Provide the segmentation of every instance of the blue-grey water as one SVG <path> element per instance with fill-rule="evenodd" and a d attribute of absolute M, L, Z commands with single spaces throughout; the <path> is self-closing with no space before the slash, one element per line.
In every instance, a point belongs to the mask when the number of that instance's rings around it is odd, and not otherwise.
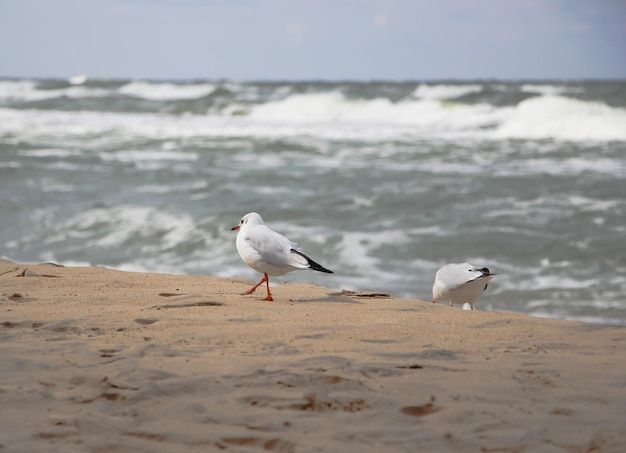
<path fill-rule="evenodd" d="M 273 281 L 306 281 L 334 288 L 385 291 L 395 296 L 430 300 L 434 272 L 444 263 L 468 261 L 499 273 L 475 307 L 481 310 L 512 310 L 540 316 L 626 324 L 626 81 L 526 81 L 336 82 L 271 82 L 106 80 L 75 77 L 68 80 L 0 79 L 0 256 L 20 262 L 52 261 L 68 265 L 99 265 L 128 270 L 259 278 L 237 255 L 231 228 L 245 212 L 258 211 L 270 226 L 298 243 L 312 258 L 336 272 L 332 275 L 301 271 Z"/>

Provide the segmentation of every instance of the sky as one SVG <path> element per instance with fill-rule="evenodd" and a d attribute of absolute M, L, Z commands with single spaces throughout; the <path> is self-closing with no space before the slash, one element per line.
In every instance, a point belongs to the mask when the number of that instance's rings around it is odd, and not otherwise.
<path fill-rule="evenodd" d="M 626 0 L 0 0 L 0 77 L 68 77 L 82 74 L 100 78 L 169 79 L 296 80 L 573 79 L 626 79 Z"/>

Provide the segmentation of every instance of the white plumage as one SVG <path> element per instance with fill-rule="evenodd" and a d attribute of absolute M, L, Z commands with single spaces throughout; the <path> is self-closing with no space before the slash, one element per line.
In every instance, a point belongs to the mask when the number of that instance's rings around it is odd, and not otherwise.
<path fill-rule="evenodd" d="M 252 294 L 264 281 L 267 285 L 267 295 L 264 300 L 273 300 L 270 292 L 268 276 L 281 276 L 295 270 L 314 270 L 327 273 L 334 273 L 311 259 L 300 250 L 295 243 L 269 228 L 258 213 L 254 212 L 245 215 L 238 224 L 231 228 L 238 231 L 236 245 L 238 252 L 243 261 L 253 269 L 264 275 L 263 280 L 243 294 Z"/>
<path fill-rule="evenodd" d="M 452 263 L 444 266 L 436 272 L 434 285 L 432 290 L 433 294 L 432 302 L 435 303 L 439 300 L 445 300 L 449 301 L 450 305 L 468 303 L 473 311 L 474 303 L 486 289 L 489 281 L 497 274 L 491 273 L 488 268 L 479 268 L 468 263 Z"/>

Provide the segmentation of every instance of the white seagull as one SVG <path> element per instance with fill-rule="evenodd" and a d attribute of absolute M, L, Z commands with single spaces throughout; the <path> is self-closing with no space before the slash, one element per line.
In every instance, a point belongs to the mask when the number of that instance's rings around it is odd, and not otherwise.
<path fill-rule="evenodd" d="M 328 273 L 334 273 L 314 261 L 306 255 L 290 240 L 266 226 L 261 216 L 254 211 L 243 216 L 239 224 L 233 226 L 231 230 L 238 230 L 236 245 L 238 252 L 243 261 L 253 269 L 264 275 L 263 279 L 250 289 L 243 293 L 243 295 L 252 294 L 264 281 L 267 286 L 267 292 L 266 301 L 274 301 L 270 292 L 268 275 L 275 276 L 282 276 L 291 271 L 308 269 Z"/>
<path fill-rule="evenodd" d="M 435 281 L 432 290 L 433 296 L 432 303 L 436 303 L 439 300 L 445 300 L 449 301 L 451 308 L 454 303 L 463 304 L 469 304 L 472 310 L 474 309 L 473 304 L 487 288 L 488 282 L 497 274 L 493 273 L 487 268 L 479 268 L 468 263 L 454 263 L 443 266 L 436 272 Z"/>

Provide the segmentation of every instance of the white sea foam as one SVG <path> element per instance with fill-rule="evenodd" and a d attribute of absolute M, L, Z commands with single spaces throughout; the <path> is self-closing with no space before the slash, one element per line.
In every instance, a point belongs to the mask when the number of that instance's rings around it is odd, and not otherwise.
<path fill-rule="evenodd" d="M 440 159 L 430 159 L 420 163 L 420 170 L 429 172 L 435 174 L 450 174 L 473 175 L 478 175 L 484 173 L 484 168 L 479 164 L 475 162 L 463 162 L 447 161 Z"/>
<path fill-rule="evenodd" d="M 412 94 L 415 98 L 432 100 L 453 99 L 467 94 L 480 92 L 484 89 L 481 85 L 475 84 L 461 84 L 457 85 L 441 84 L 432 85 L 424 84 L 420 84 L 414 91 Z"/>
<path fill-rule="evenodd" d="M 580 141 L 591 140 L 626 140 L 626 109 L 611 107 L 603 103 L 577 100 L 559 96 L 542 96 L 525 100 L 518 105 L 497 128 L 493 133 L 493 137 L 500 138 L 543 139 L 554 139 Z"/>
<path fill-rule="evenodd" d="M 144 252 L 167 249 L 189 239 L 195 228 L 194 218 L 187 214 L 176 215 L 160 211 L 152 207 L 129 205 L 120 205 L 110 208 L 100 208 L 90 209 L 68 220 L 58 231 L 58 235 L 47 239 L 49 243 L 63 241 L 78 234 L 87 237 L 84 247 L 97 247 L 106 248 L 123 246 L 136 238 L 147 239 L 143 246 Z M 149 238 L 158 238 L 158 243 L 151 245 Z M 98 231 L 104 231 L 104 235 L 98 235 Z"/>
<path fill-rule="evenodd" d="M 258 121 L 268 121 L 276 123 L 356 125 L 360 126 L 367 125 L 385 131 L 390 127 L 404 126 L 420 127 L 423 132 L 431 132 L 445 130 L 450 131 L 484 127 L 498 121 L 501 117 L 500 110 L 485 104 L 469 105 L 446 103 L 430 100 L 410 100 L 394 103 L 384 98 L 369 100 L 349 100 L 340 92 L 328 92 L 292 95 L 282 100 L 269 102 L 254 107 L 248 117 Z M 361 129 L 358 134 L 367 133 Z"/>
<path fill-rule="evenodd" d="M 80 85 L 57 89 L 39 89 L 36 81 L 26 80 L 0 80 L 0 102 L 4 103 L 11 102 L 34 102 L 63 97 L 72 98 L 97 97 L 102 97 L 111 94 L 111 90 L 92 88 L 88 88 L 84 86 Z"/>
<path fill-rule="evenodd" d="M 586 173 L 594 173 L 621 178 L 626 176 L 626 161 L 611 158 L 577 157 L 569 158 L 547 158 L 520 160 L 512 162 L 508 162 L 494 168 L 494 173 L 500 176 L 510 176 L 524 174 L 574 175 L 580 175 Z"/>
<path fill-rule="evenodd" d="M 122 150 L 124 151 L 108 152 L 104 152 L 100 153 L 100 159 L 107 161 L 132 162 L 159 161 L 194 161 L 198 159 L 198 155 L 196 153 L 188 152 L 181 152 L 157 150 Z"/>
<path fill-rule="evenodd" d="M 123 250 L 127 253 L 118 252 L 118 256 L 124 256 L 125 260 L 113 266 L 119 269 L 141 271 L 181 273 L 192 273 L 205 272 L 221 276 L 230 263 L 239 263 L 233 241 L 224 239 L 230 236 L 230 229 L 225 226 L 209 230 L 203 228 L 191 214 L 170 212 L 149 206 L 127 204 L 111 207 L 90 209 L 71 218 L 57 228 L 58 233 L 47 242 L 64 244 L 63 251 L 70 249 L 75 245 L 67 246 L 67 241 L 81 236 L 80 247 L 91 249 L 93 256 L 99 256 L 97 249 L 109 250 L 114 249 Z M 181 256 L 177 248 L 181 247 L 192 249 L 191 253 Z M 215 219 L 206 219 L 202 222 L 215 223 Z"/>
<path fill-rule="evenodd" d="M 29 99 L 36 91 L 36 82 L 29 80 L 0 80 L 0 102 Z"/>
<path fill-rule="evenodd" d="M 54 263 L 69 267 L 88 267 L 93 265 L 93 263 L 87 261 L 77 260 L 59 260 L 53 252 L 47 251 L 42 253 L 41 253 L 39 257 L 41 262 Z"/>
<path fill-rule="evenodd" d="M 324 92 L 326 93 L 302 94 L 298 94 L 292 95 L 280 100 L 268 102 L 257 106 L 250 113 L 249 117 L 258 120 L 277 122 L 334 122 L 345 116 L 348 112 L 354 108 L 354 104 L 347 101 L 341 92 Z"/>
<path fill-rule="evenodd" d="M 532 282 L 527 282 L 527 284 L 532 285 L 533 290 L 552 289 L 577 289 L 590 288 L 596 285 L 600 282 L 599 279 L 580 279 L 562 276 L 538 275 L 532 279 Z"/>
<path fill-rule="evenodd" d="M 398 244 L 407 243 L 408 240 L 406 231 L 396 230 L 387 230 L 379 232 L 372 232 L 352 231 L 348 234 L 342 235 L 341 243 L 336 247 L 339 254 L 338 266 L 341 266 L 348 275 L 352 273 L 358 268 L 358 272 L 365 281 L 370 280 L 369 285 L 371 285 L 371 281 L 378 280 L 389 282 L 400 281 L 404 278 L 398 275 L 396 271 L 389 266 L 382 263 L 380 258 L 376 257 L 374 251 L 382 246 L 390 244 Z"/>
<path fill-rule="evenodd" d="M 594 211 L 607 212 L 625 203 L 625 200 L 613 199 L 604 199 L 592 198 L 574 195 L 567 198 L 567 204 L 570 205 L 575 206 L 582 211 L 592 212 Z"/>
<path fill-rule="evenodd" d="M 97 136 L 99 140 L 170 139 L 197 137 L 314 137 L 318 139 L 378 141 L 392 139 L 441 139 L 445 140 L 468 139 L 547 139 L 582 141 L 626 140 L 626 109 L 614 108 L 601 103 L 582 101 L 560 97 L 538 97 L 524 101 L 516 107 L 497 107 L 484 104 L 467 105 L 428 100 L 407 100 L 395 103 L 383 98 L 368 100 L 352 100 L 337 92 L 290 95 L 282 100 L 251 106 L 248 115 L 226 116 L 222 114 L 204 115 L 172 115 L 156 113 L 75 112 L 57 111 L 0 109 L 0 131 L 25 141 L 55 138 L 59 139 L 57 146 L 75 137 L 80 139 L 76 146 L 84 146 L 84 141 Z M 68 88 L 86 90 L 82 86 Z"/>
<path fill-rule="evenodd" d="M 569 93 L 578 93 L 583 92 L 583 89 L 578 87 L 565 86 L 561 85 L 534 84 L 525 84 L 520 88 L 522 92 L 533 93 L 544 95 L 557 95 Z"/>
<path fill-rule="evenodd" d="M 254 107 L 247 118 L 261 122 L 270 122 L 284 124 L 342 126 L 341 132 L 348 134 L 357 133 L 363 136 L 370 134 L 391 135 L 394 131 L 401 135 L 409 134 L 429 136 L 445 133 L 445 135 L 462 133 L 475 138 L 487 138 L 552 139 L 577 141 L 596 140 L 626 140 L 626 110 L 608 106 L 602 103 L 578 100 L 559 96 L 545 96 L 528 99 L 513 107 L 496 107 L 483 104 L 468 105 L 464 104 L 446 103 L 428 99 L 402 101 L 394 103 L 384 98 L 369 100 L 351 100 L 337 92 L 292 95 L 282 100 L 270 102 Z M 357 127 L 367 125 L 369 130 L 349 130 L 350 125 Z M 410 132 L 403 128 L 411 126 Z"/>
<path fill-rule="evenodd" d="M 83 74 L 82 75 L 78 75 L 70 77 L 68 80 L 70 84 L 75 85 L 81 85 L 87 82 L 88 80 L 88 76 Z"/>
<path fill-rule="evenodd" d="M 71 150 L 50 148 L 50 149 L 23 150 L 18 153 L 23 156 L 31 157 L 46 158 L 50 157 L 63 158 L 75 156 L 80 155 L 80 151 L 75 151 Z"/>
<path fill-rule="evenodd" d="M 83 85 L 89 79 L 85 76 L 77 76 L 69 79 L 70 87 L 54 89 L 40 89 L 37 82 L 32 80 L 0 80 L 0 102 L 32 102 L 63 97 L 72 98 L 95 97 L 109 96 L 115 93 L 151 100 L 173 100 L 196 99 L 209 95 L 216 89 L 216 85 L 208 83 L 192 84 L 157 83 L 138 81 L 131 82 L 122 86 L 118 90 L 98 88 L 90 88 Z"/>
<path fill-rule="evenodd" d="M 529 313 L 531 316 L 543 318 L 554 319 L 561 319 L 570 321 L 574 321 L 588 323 L 610 325 L 615 325 L 617 326 L 626 325 L 626 321 L 622 319 L 608 319 L 603 317 L 581 316 L 577 316 L 566 314 L 560 311 L 557 313 L 551 313 L 544 310 L 538 310 L 536 311 L 532 311 Z"/>
<path fill-rule="evenodd" d="M 215 91 L 216 88 L 214 84 L 207 83 L 197 84 L 154 83 L 143 81 L 134 81 L 120 87 L 118 91 L 121 94 L 150 100 L 161 101 L 191 99 L 197 99 L 208 95 Z"/>

